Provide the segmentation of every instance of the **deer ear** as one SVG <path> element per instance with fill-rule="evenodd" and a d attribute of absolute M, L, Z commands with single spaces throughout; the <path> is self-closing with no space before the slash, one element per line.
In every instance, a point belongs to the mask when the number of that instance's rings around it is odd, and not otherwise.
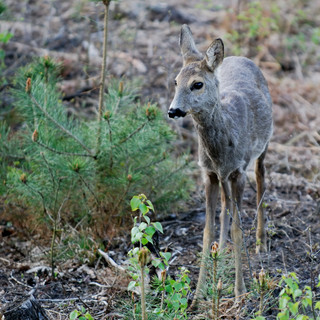
<path fill-rule="evenodd" d="M 222 40 L 221 39 L 218 39 L 214 40 L 206 51 L 205 60 L 207 67 L 212 71 L 213 71 L 222 63 L 224 56 L 224 45 Z"/>
<path fill-rule="evenodd" d="M 180 37 L 179 42 L 183 59 L 183 64 L 186 65 L 194 61 L 198 61 L 202 59 L 202 55 L 201 54 L 196 47 L 195 44 L 192 34 L 192 33 L 188 25 L 184 24 L 181 29 Z"/>

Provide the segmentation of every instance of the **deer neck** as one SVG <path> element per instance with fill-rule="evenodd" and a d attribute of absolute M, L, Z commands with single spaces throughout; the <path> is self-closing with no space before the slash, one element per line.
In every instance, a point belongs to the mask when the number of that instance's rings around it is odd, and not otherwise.
<path fill-rule="evenodd" d="M 226 122 L 225 114 L 222 110 L 221 102 L 219 100 L 215 102 L 214 107 L 211 103 L 207 108 L 203 108 L 200 113 L 192 115 L 196 129 L 198 133 L 200 146 L 204 149 L 206 153 L 218 166 L 227 159 L 223 156 L 230 145 L 233 143 L 228 130 L 228 125 L 227 127 Z"/>

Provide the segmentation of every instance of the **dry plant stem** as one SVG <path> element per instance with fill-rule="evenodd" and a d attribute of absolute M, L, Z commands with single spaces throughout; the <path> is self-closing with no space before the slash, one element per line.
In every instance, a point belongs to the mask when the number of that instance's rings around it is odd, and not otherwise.
<path fill-rule="evenodd" d="M 104 0 L 102 1 L 105 7 L 104 14 L 104 31 L 103 52 L 102 64 L 101 73 L 101 78 L 99 94 L 98 115 L 98 127 L 97 138 L 96 155 L 100 152 L 101 136 L 101 128 L 102 116 L 104 101 L 105 82 L 106 68 L 107 49 L 108 33 L 108 23 L 109 7 L 111 0 Z"/>
<path fill-rule="evenodd" d="M 40 105 L 33 95 L 30 94 L 31 99 L 32 101 L 39 110 L 51 121 L 62 131 L 73 139 L 80 144 L 82 148 L 86 150 L 89 154 L 88 156 L 92 155 L 92 154 L 89 148 L 88 148 L 75 136 L 67 129 L 60 124 Z"/>
<path fill-rule="evenodd" d="M 51 244 L 51 261 L 52 275 L 52 279 L 56 278 L 55 277 L 54 270 L 55 266 L 54 255 L 54 249 L 57 232 L 58 220 L 60 220 L 61 211 L 65 203 L 68 199 L 68 197 L 64 199 L 57 213 L 54 217 L 54 222 L 52 239 Z"/>
<path fill-rule="evenodd" d="M 311 235 L 310 228 L 309 226 L 308 231 L 309 238 L 310 254 L 310 258 L 311 262 L 310 269 L 310 285 L 312 294 L 311 299 L 311 307 L 314 319 L 316 319 L 316 315 L 314 303 L 314 294 L 313 296 L 314 285 L 313 266 L 314 259 L 313 258 L 314 253 L 313 252 L 313 247 Z"/>
<path fill-rule="evenodd" d="M 212 257 L 214 258 L 213 263 L 213 294 L 212 309 L 213 319 L 216 320 L 217 318 L 217 257 Z"/>
<path fill-rule="evenodd" d="M 160 310 L 163 310 L 164 301 L 165 291 L 165 283 L 166 273 L 163 273 L 162 282 L 162 288 L 161 301 Z"/>
<path fill-rule="evenodd" d="M 146 309 L 145 292 L 144 275 L 144 266 L 141 265 L 141 302 L 142 316 L 142 320 L 147 320 L 146 313 Z"/>
<path fill-rule="evenodd" d="M 263 310 L 264 293 L 264 291 L 262 287 L 260 287 L 260 298 L 259 311 L 259 315 L 262 316 Z"/>

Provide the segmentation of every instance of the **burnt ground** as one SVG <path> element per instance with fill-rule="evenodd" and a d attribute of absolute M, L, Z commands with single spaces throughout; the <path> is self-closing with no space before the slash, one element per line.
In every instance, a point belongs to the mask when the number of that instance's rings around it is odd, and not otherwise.
<path fill-rule="evenodd" d="M 275 283 L 283 273 L 296 272 L 302 284 L 314 286 L 313 282 L 319 273 L 320 213 L 319 167 L 320 163 L 320 115 L 319 111 L 320 67 L 320 49 L 311 40 L 312 29 L 320 26 L 320 6 L 315 2 L 296 1 L 296 6 L 290 6 L 284 1 L 277 1 L 280 25 L 287 26 L 253 38 L 244 37 L 240 44 L 241 53 L 253 59 L 262 69 L 268 81 L 274 104 L 274 133 L 266 159 L 267 175 L 267 191 L 265 195 L 268 217 L 269 253 L 259 256 L 254 253 L 255 194 L 252 171 L 248 173 L 248 182 L 244 198 L 243 222 L 248 253 L 243 259 L 248 282 L 250 277 L 249 266 L 257 274 L 263 266 Z M 219 36 L 225 40 L 226 56 L 234 52 L 235 42 L 227 35 L 240 26 L 235 13 L 245 8 L 246 1 L 225 1 L 222 7 L 218 2 L 174 0 L 166 3 L 124 0 L 111 4 L 109 30 L 108 80 L 111 76 L 140 79 L 143 99 L 154 101 L 165 111 L 173 94 L 173 78 L 181 66 L 178 43 L 180 25 L 186 22 L 190 25 L 200 49 L 204 51 L 212 39 Z M 49 55 L 64 63 L 64 79 L 61 84 L 65 102 L 71 113 L 89 117 L 95 114 L 101 57 L 102 27 L 102 5 L 84 1 L 45 1 L 33 0 L 21 2 L 7 0 L 8 12 L 0 21 L 0 33 L 7 30 L 15 34 L 5 47 L 7 68 L 3 71 L 3 76 L 10 78 L 19 66 L 25 65 L 35 56 Z M 95 319 L 120 319 L 119 300 L 129 296 L 125 289 L 128 281 L 101 258 L 96 258 L 95 254 L 59 263 L 57 280 L 50 280 L 48 260 L 43 257 L 49 250 L 48 243 L 41 238 L 29 237 L 25 231 L 16 226 L 8 224 L 8 220 L 1 220 L 0 271 L 0 307 L 5 308 L 33 294 L 45 309 L 50 319 L 67 319 L 70 312 L 77 307 L 84 306 Z M 197 189 L 182 213 L 169 213 L 162 221 L 165 232 L 159 243 L 162 249 L 167 247 L 173 254 L 170 269 L 172 273 L 180 266 L 190 269 L 193 289 L 198 271 L 198 254 L 201 249 L 202 233 L 205 215 L 203 190 L 200 179 L 200 172 L 196 171 L 194 175 Z M 250 319 L 258 304 L 257 299 L 245 297 L 246 303 L 234 306 L 229 292 L 223 300 L 223 319 Z M 196 156 L 196 136 L 188 118 L 172 123 L 180 138 L 177 148 L 190 148 Z M 109 246 L 108 254 L 120 265 L 124 264 L 130 241 L 125 232 L 118 237 L 114 236 Z M 14 110 L 6 107 L 11 104 L 10 95 L 6 94 L 7 84 L 0 87 L 2 100 L 1 116 L 14 123 L 15 117 Z M 288 43 L 301 31 L 306 37 L 295 46 L 290 47 Z M 274 305 L 266 314 L 268 319 L 275 319 L 276 309 Z M 269 16 L 271 11 L 266 2 L 262 1 L 263 14 Z M 306 15 L 301 18 L 301 10 Z M 258 44 L 262 49 L 256 51 Z"/>

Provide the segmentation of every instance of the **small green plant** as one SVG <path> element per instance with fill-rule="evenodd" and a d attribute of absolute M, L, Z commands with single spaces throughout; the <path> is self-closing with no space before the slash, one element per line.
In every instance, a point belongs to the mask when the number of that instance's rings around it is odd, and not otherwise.
<path fill-rule="evenodd" d="M 71 312 L 69 316 L 69 319 L 72 320 L 94 320 L 94 319 L 86 309 L 85 309 L 82 305 L 80 310 L 76 309 Z"/>
<path fill-rule="evenodd" d="M 232 28 L 232 29 L 227 35 L 227 36 L 233 44 L 233 49 L 232 47 L 233 54 L 239 55 L 244 54 L 243 48 L 247 46 L 251 49 L 260 50 L 261 43 L 264 39 L 269 37 L 271 33 L 278 30 L 278 14 L 279 8 L 275 5 L 271 5 L 269 10 L 262 6 L 261 2 L 257 1 L 252 1 L 254 2 L 249 2 L 247 7 L 236 16 L 236 22 L 237 20 L 236 28 Z"/>
<path fill-rule="evenodd" d="M 295 273 L 291 272 L 288 276 L 283 276 L 280 285 L 284 283 L 284 288 L 280 291 L 279 304 L 280 313 L 278 313 L 277 318 L 279 320 L 286 320 L 294 318 L 300 320 L 309 320 L 307 319 L 320 320 L 320 313 L 316 310 L 320 310 L 320 301 L 316 302 L 314 300 L 314 295 L 312 291 L 310 286 L 306 286 L 302 289 L 299 284 L 299 281 Z M 317 287 L 320 287 L 320 276 L 319 281 Z"/>
<path fill-rule="evenodd" d="M 280 311 L 277 315 L 277 320 L 289 320 L 293 319 L 300 320 L 320 320 L 320 300 L 316 301 L 314 293 L 310 286 L 306 286 L 302 289 L 300 286 L 299 280 L 294 272 L 293 272 L 288 275 L 283 275 L 281 281 L 279 282 L 279 286 L 283 286 L 278 298 L 279 302 L 278 301 Z M 261 305 L 261 301 L 263 300 L 261 295 L 259 315 L 252 320 L 266 320 L 266 318 L 261 315 L 263 308 Z M 265 283 L 262 280 L 262 275 L 259 275 L 259 282 L 261 286 Z M 317 286 L 319 289 L 320 285 L 320 274 Z"/>
<path fill-rule="evenodd" d="M 187 300 L 187 296 L 190 291 L 190 279 L 188 276 L 189 271 L 182 267 L 175 280 L 166 276 L 166 268 L 169 264 L 171 253 L 167 252 L 159 252 L 159 257 L 152 257 L 147 246 L 154 244 L 153 237 L 156 232 L 164 233 L 161 223 L 151 221 L 147 213 L 154 212 L 153 204 L 149 201 L 143 193 L 138 196 L 134 196 L 130 202 L 132 211 L 138 211 L 138 216 L 134 217 L 134 225 L 131 231 L 131 242 L 139 245 L 129 251 L 130 262 L 129 271 L 133 280 L 128 284 L 128 290 L 132 291 L 140 287 L 141 299 L 141 307 L 134 304 L 132 310 L 134 318 L 141 309 L 142 319 L 146 319 L 148 313 L 148 319 L 160 319 L 187 319 L 186 309 L 188 305 Z M 149 263 L 161 270 L 161 279 L 155 277 L 153 281 L 154 290 L 152 294 L 153 298 L 151 299 L 145 288 L 145 276 L 150 272 Z"/>

